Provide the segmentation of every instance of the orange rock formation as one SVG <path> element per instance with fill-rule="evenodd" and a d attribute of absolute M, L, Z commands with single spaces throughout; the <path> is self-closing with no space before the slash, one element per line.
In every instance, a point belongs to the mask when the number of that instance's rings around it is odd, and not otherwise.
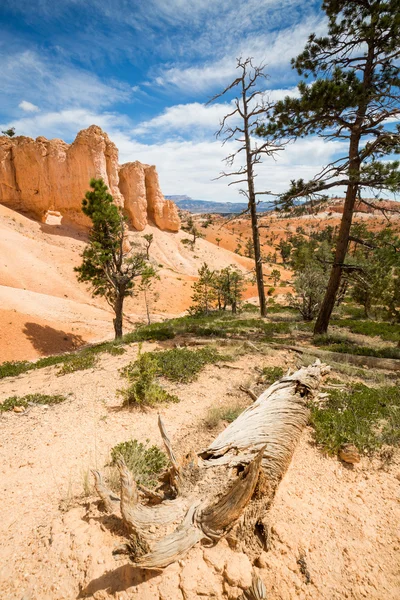
<path fill-rule="evenodd" d="M 81 203 L 92 177 L 102 177 L 107 185 L 116 203 L 123 208 L 129 217 L 134 228 L 142 231 L 149 220 L 163 230 L 179 231 L 180 222 L 176 206 L 173 202 L 165 200 L 160 188 L 155 167 L 135 162 L 118 165 L 118 149 L 105 132 L 98 126 L 93 125 L 79 132 L 74 142 L 70 145 L 59 139 L 48 140 L 44 137 L 32 138 L 20 136 L 14 138 L 0 137 L 0 203 L 13 209 L 33 214 L 37 218 L 43 221 L 56 210 L 67 220 L 85 224 L 89 223 L 81 210 Z"/>

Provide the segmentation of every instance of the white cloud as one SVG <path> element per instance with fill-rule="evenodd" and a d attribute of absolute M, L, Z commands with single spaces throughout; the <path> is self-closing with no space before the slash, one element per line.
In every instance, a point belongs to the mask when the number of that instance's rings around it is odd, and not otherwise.
<path fill-rule="evenodd" d="M 239 41 L 230 38 L 222 49 L 223 57 L 195 66 L 187 66 L 178 62 L 174 65 L 166 68 L 155 76 L 153 81 L 154 85 L 166 88 L 176 88 L 185 93 L 197 94 L 223 87 L 236 77 L 236 57 L 254 57 L 254 64 L 265 64 L 267 73 L 275 72 L 289 65 L 291 59 L 301 51 L 311 31 L 321 34 L 325 31 L 325 21 L 321 19 L 310 18 L 291 27 L 274 32 L 266 32 L 263 36 L 259 34 L 241 37 Z"/>
<path fill-rule="evenodd" d="M 223 159 L 237 147 L 231 142 L 222 147 L 220 141 L 168 141 L 158 144 L 147 144 L 141 143 L 120 131 L 114 131 L 111 136 L 120 151 L 120 162 L 125 162 L 138 160 L 148 164 L 155 164 L 160 178 L 161 187 L 164 194 L 186 194 L 194 198 L 218 201 L 239 201 L 238 186 L 228 187 L 229 179 L 225 178 L 216 181 L 212 181 L 225 167 Z M 270 190 L 277 193 L 285 191 L 290 184 L 290 180 L 300 178 L 309 179 L 323 166 L 330 161 L 337 152 L 344 148 L 339 142 L 327 142 L 317 138 L 309 138 L 290 145 L 278 156 L 276 161 L 267 158 L 259 167 L 256 182 L 258 191 Z"/>
<path fill-rule="evenodd" d="M 162 114 L 142 123 L 131 132 L 135 135 L 142 135 L 147 133 L 156 131 L 161 132 L 183 132 L 188 131 L 193 132 L 193 128 L 200 128 L 204 131 L 217 130 L 220 121 L 232 108 L 230 104 L 226 103 L 213 104 L 208 106 L 195 102 L 197 103 L 180 104 L 167 108 Z"/>
<path fill-rule="evenodd" d="M 23 135 L 35 138 L 39 136 L 44 136 L 50 139 L 56 137 L 60 137 L 71 142 L 75 137 L 78 131 L 93 124 L 98 125 L 107 132 L 123 127 L 129 127 L 129 120 L 125 116 L 109 112 L 98 113 L 94 111 L 78 108 L 37 114 L 8 122 L 0 125 L 1 130 L 12 126 L 15 127 L 17 135 Z"/>
<path fill-rule="evenodd" d="M 27 112 L 37 112 L 39 111 L 39 107 L 32 103 L 24 100 L 20 102 L 18 106 L 24 111 Z"/>
<path fill-rule="evenodd" d="M 155 132 L 165 136 L 166 133 L 175 134 L 190 133 L 192 137 L 199 134 L 198 129 L 200 129 L 202 136 L 211 132 L 213 133 L 218 129 L 223 117 L 230 113 L 234 108 L 233 102 L 216 102 L 208 105 L 197 102 L 193 103 L 179 104 L 166 108 L 162 114 L 141 123 L 131 131 L 133 135 L 140 136 Z M 298 96 L 298 91 L 296 87 L 284 89 L 265 90 L 265 99 L 274 102 L 282 99 L 287 96 Z M 230 122 L 231 126 L 236 117 L 232 117 Z"/>
<path fill-rule="evenodd" d="M 114 103 L 127 101 L 131 97 L 132 91 L 130 86 L 113 81 L 104 82 L 94 73 L 52 60 L 47 59 L 30 50 L 26 50 L 12 54 L 0 53 L 0 58 L 2 65 L 2 85 L 3 95 L 12 106 L 16 97 L 20 98 L 25 92 L 28 80 L 30 97 L 41 105 L 43 109 L 50 108 L 58 110 L 68 107 L 86 107 L 97 108 L 109 106 Z M 23 101 L 19 106 L 24 110 L 31 110 L 27 106 L 36 106 L 31 102 Z"/>

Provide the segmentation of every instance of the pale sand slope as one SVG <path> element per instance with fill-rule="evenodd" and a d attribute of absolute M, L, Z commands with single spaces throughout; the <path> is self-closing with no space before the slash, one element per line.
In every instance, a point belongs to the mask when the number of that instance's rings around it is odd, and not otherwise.
<path fill-rule="evenodd" d="M 111 338 L 113 334 L 112 321 L 112 312 L 105 301 L 99 298 L 93 299 L 85 284 L 78 283 L 74 269 L 80 262 L 80 257 L 87 241 L 87 232 L 68 225 L 45 225 L 0 205 L 0 361 L 30 359 L 46 354 L 70 350 L 89 341 Z M 251 271 L 252 261 L 238 256 L 227 249 L 219 248 L 205 240 L 198 240 L 193 252 L 180 241 L 188 236 L 183 232 L 173 233 L 163 232 L 152 226 L 148 226 L 144 232 L 130 232 L 129 239 L 143 247 L 143 233 L 153 233 L 154 239 L 150 253 L 152 261 L 159 271 L 160 280 L 154 285 L 160 299 L 151 308 L 156 319 L 179 315 L 190 306 L 193 282 L 201 265 L 206 261 L 213 269 L 221 269 L 233 263 L 245 272 Z M 143 298 L 139 295 L 132 299 L 127 299 L 125 306 L 127 329 L 132 328 L 133 323 L 144 319 L 145 309 Z M 254 296 L 254 286 L 249 286 L 247 296 Z"/>
<path fill-rule="evenodd" d="M 211 407 L 238 402 L 249 403 L 248 396 L 239 390 L 239 385 L 256 375 L 255 367 L 273 366 L 294 367 L 298 358 L 284 351 L 272 351 L 269 356 L 243 355 L 234 363 L 235 369 L 207 367 L 196 382 L 186 385 L 168 385 L 168 389 L 180 397 L 181 403 L 140 411 L 120 410 L 121 401 L 115 391 L 124 384 L 118 370 L 138 355 L 136 343 L 121 356 L 101 355 L 97 368 L 57 377 L 58 367 L 50 367 L 0 381 L 0 402 L 11 395 L 40 392 L 68 395 L 68 402 L 49 408 L 35 407 L 25 416 L 5 412 L 0 418 L 0 476 L 2 484 L 2 501 L 0 505 L 0 594 L 6 600 L 70 600 L 81 596 L 101 600 L 199 600 L 207 598 L 234 600 L 250 582 L 253 567 L 245 555 L 230 550 L 224 540 L 214 549 L 194 548 L 184 560 L 162 572 L 135 570 L 123 556 L 119 561 L 112 557 L 112 549 L 125 539 L 117 521 L 97 511 L 94 497 L 77 500 L 90 467 L 104 468 L 111 446 L 131 438 L 160 444 L 156 413 L 160 408 L 177 454 L 205 447 L 217 432 L 206 430 L 203 420 Z M 399 480 L 400 464 L 398 451 L 388 465 L 363 459 L 354 469 L 324 456 L 312 445 L 309 431 L 304 434 L 288 471 L 279 488 L 268 519 L 271 529 L 269 548 L 254 570 L 265 582 L 269 600 L 397 600 L 400 596 L 399 550 L 400 542 Z M 144 352 L 163 346 L 145 343 Z M 302 557 L 309 576 L 302 572 L 298 560 Z"/>

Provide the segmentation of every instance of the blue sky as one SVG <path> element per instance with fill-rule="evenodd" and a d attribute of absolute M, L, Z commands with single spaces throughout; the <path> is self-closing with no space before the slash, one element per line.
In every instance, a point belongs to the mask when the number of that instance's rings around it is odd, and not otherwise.
<path fill-rule="evenodd" d="M 227 186 L 227 180 L 212 181 L 224 166 L 222 160 L 231 150 L 213 137 L 220 119 L 229 109 L 229 98 L 207 107 L 203 104 L 235 78 L 236 57 L 253 56 L 256 63 L 265 62 L 270 77 L 266 85 L 273 100 L 294 92 L 299 76 L 290 68 L 290 59 L 301 51 L 310 32 L 323 33 L 326 25 L 319 1 L 285 0 L 60 0 L 3 0 L 0 7 L 0 37 L 1 85 L 0 128 L 14 126 L 20 135 L 55 137 L 71 142 L 79 130 L 92 124 L 100 125 L 118 146 L 121 162 L 138 160 L 156 165 L 164 194 L 186 194 L 195 198 L 225 201 L 239 201 L 238 190 Z M 259 172 L 258 189 L 285 190 L 291 179 L 311 176 L 335 155 L 337 144 L 316 139 L 306 139 L 288 147 L 278 160 L 267 159 Z"/>

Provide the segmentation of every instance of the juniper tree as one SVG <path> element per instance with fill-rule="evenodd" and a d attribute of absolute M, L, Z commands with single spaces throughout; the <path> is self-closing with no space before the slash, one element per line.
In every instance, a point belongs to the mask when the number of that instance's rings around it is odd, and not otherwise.
<path fill-rule="evenodd" d="M 115 317 L 113 321 L 116 339 L 122 337 L 123 315 L 123 304 L 126 297 L 133 295 L 134 285 L 134 280 L 141 275 L 145 267 L 145 260 L 143 255 L 139 253 L 133 253 L 131 249 L 127 249 L 126 228 L 125 220 L 119 208 L 115 205 L 106 185 L 102 179 L 90 179 L 91 191 L 86 192 L 85 197 L 82 202 L 82 209 L 85 215 L 91 219 L 92 225 L 89 235 L 89 242 L 83 252 L 81 265 L 75 268 L 79 281 L 89 283 L 92 289 L 92 295 L 104 297 L 115 313 Z"/>
<path fill-rule="evenodd" d="M 153 303 L 157 302 L 159 298 L 159 294 L 155 291 L 154 286 L 155 282 L 161 279 L 152 265 L 148 265 L 142 270 L 139 287 L 139 291 L 143 293 L 145 303 L 147 318 L 148 325 L 152 324 L 151 323 L 151 317 L 150 313 L 151 309 Z"/>
<path fill-rule="evenodd" d="M 202 266 L 198 272 L 199 279 L 193 284 L 193 293 L 192 298 L 193 304 L 190 308 L 190 312 L 197 314 L 209 314 L 210 311 L 216 307 L 217 298 L 216 287 L 216 272 L 210 269 L 206 262 Z"/>
<path fill-rule="evenodd" d="M 259 118 L 273 105 L 267 101 L 264 91 L 257 88 L 267 77 L 264 71 L 264 66 L 254 66 L 250 57 L 245 60 L 238 58 L 237 65 L 239 75 L 227 88 L 212 98 L 211 102 L 223 96 L 232 90 L 238 87 L 238 96 L 233 100 L 234 109 L 223 118 L 217 137 L 223 137 L 225 143 L 229 141 L 235 141 L 239 147 L 225 159 L 228 166 L 233 167 L 232 171 L 223 172 L 219 177 L 231 177 L 235 179 L 228 184 L 246 183 L 246 187 L 241 189 L 240 193 L 245 196 L 248 202 L 248 209 L 244 212 L 250 212 L 254 252 L 255 270 L 261 316 L 266 316 L 266 299 L 264 287 L 262 258 L 261 253 L 257 207 L 257 196 L 266 192 L 256 191 L 254 181 L 256 176 L 255 169 L 256 165 L 260 163 L 263 155 L 272 156 L 282 147 L 276 137 L 273 144 L 269 140 L 260 144 L 254 143 L 251 137 L 252 131 L 260 125 Z M 234 166 L 235 160 L 244 153 L 244 164 L 238 168 Z M 231 126 L 229 120 L 234 119 Z"/>
<path fill-rule="evenodd" d="M 257 130 L 260 135 L 283 137 L 292 139 L 315 134 L 326 140 L 338 140 L 346 149 L 342 156 L 327 165 L 310 181 L 293 181 L 288 192 L 281 196 L 282 206 L 289 207 L 296 198 L 321 198 L 327 190 L 340 186 L 345 188 L 345 202 L 330 277 L 314 330 L 318 334 L 327 332 L 345 264 L 353 213 L 357 199 L 368 204 L 361 194 L 366 188 L 377 195 L 384 190 L 395 192 L 400 190 L 399 162 L 390 159 L 400 148 L 400 127 L 393 124 L 400 114 L 399 90 L 400 80 L 399 62 L 400 52 L 400 19 L 399 0 L 324 0 L 322 7 L 328 17 L 328 35 L 319 39 L 314 33 L 309 38 L 304 50 L 291 64 L 300 75 L 313 78 L 310 84 L 304 80 L 298 85 L 299 98 L 287 97 L 275 105 L 271 121 Z"/>
<path fill-rule="evenodd" d="M 203 233 L 197 228 L 196 224 L 191 216 L 187 220 L 186 224 L 182 225 L 183 230 L 191 235 L 193 239 L 183 239 L 181 243 L 190 244 L 191 250 L 193 250 L 197 239 L 205 237 Z"/>
<path fill-rule="evenodd" d="M 143 238 L 146 242 L 146 258 L 148 261 L 150 257 L 149 254 L 150 249 L 152 242 L 153 244 L 154 236 L 153 234 L 152 234 L 146 234 L 142 236 Z"/>

